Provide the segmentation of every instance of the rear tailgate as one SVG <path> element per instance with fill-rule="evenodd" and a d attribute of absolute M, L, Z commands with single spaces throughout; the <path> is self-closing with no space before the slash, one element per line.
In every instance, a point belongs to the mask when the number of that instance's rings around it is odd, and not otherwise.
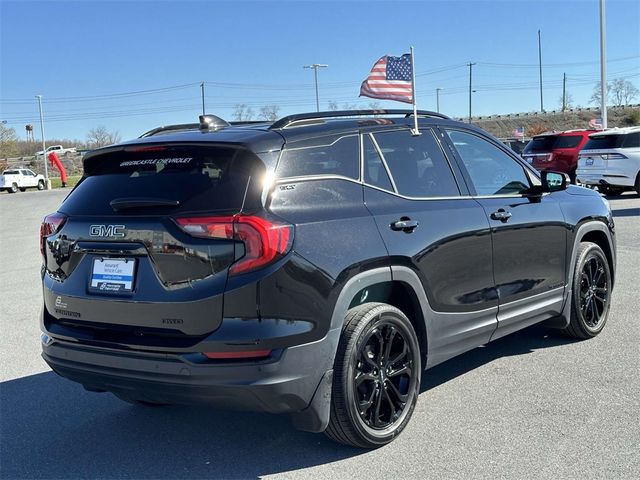
<path fill-rule="evenodd" d="M 65 217 L 61 227 L 44 241 L 44 298 L 50 322 L 97 331 L 125 329 L 138 336 L 163 334 L 199 336 L 215 331 L 222 319 L 223 295 L 230 265 L 245 253 L 243 244 L 232 239 L 218 238 L 198 238 L 187 233 L 178 223 L 178 219 L 206 216 L 232 216 L 244 208 L 259 209 L 261 188 L 259 181 L 264 173 L 264 164 L 253 154 L 243 149 L 227 146 L 172 145 L 149 147 L 129 147 L 92 156 L 85 164 L 85 176 L 58 210 Z"/>

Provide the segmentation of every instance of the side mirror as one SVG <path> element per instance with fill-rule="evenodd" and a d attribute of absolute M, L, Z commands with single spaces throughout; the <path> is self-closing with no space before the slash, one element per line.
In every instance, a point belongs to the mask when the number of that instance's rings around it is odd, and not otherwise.
<path fill-rule="evenodd" d="M 557 191 L 566 190 L 568 185 L 570 182 L 569 178 L 566 174 L 558 172 L 548 171 L 541 172 L 542 188 L 544 192 L 553 192 Z"/>

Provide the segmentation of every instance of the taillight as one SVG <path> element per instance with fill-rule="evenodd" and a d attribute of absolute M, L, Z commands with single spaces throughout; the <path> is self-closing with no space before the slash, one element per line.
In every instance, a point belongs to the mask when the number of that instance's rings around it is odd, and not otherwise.
<path fill-rule="evenodd" d="M 619 160 L 626 159 L 628 158 L 624 155 L 617 153 L 613 153 L 609 154 L 602 154 L 601 157 L 607 160 Z"/>
<path fill-rule="evenodd" d="M 245 254 L 231 266 L 229 271 L 232 275 L 244 273 L 261 268 L 284 256 L 290 249 L 293 238 L 293 227 L 287 224 L 274 222 L 257 216 L 236 215 L 236 216 L 178 218 L 176 222 L 181 229 L 190 235 L 203 238 L 230 239 L 243 242 L 245 249 Z"/>
<path fill-rule="evenodd" d="M 44 218 L 41 224 L 40 229 L 40 246 L 41 252 L 44 258 L 45 250 L 45 241 L 46 237 L 55 233 L 59 231 L 64 224 L 67 218 L 66 215 L 57 212 L 48 215 Z"/>

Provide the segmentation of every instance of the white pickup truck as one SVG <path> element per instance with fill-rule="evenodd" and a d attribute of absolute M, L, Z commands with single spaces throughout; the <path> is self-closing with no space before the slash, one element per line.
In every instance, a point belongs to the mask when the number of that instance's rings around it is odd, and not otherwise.
<path fill-rule="evenodd" d="M 61 145 L 53 145 L 48 147 L 47 147 L 45 151 L 40 151 L 36 152 L 36 156 L 42 156 L 44 152 L 49 156 L 49 153 L 54 152 L 58 155 L 64 155 L 73 154 L 77 153 L 77 148 L 74 147 L 66 148 Z"/>
<path fill-rule="evenodd" d="M 34 173 L 33 171 L 23 168 L 15 168 L 3 171 L 2 175 L 0 175 L 0 191 L 5 190 L 10 193 L 15 193 L 19 190 L 24 192 L 28 188 L 36 188 L 42 191 L 45 187 L 45 179 L 43 175 Z"/>

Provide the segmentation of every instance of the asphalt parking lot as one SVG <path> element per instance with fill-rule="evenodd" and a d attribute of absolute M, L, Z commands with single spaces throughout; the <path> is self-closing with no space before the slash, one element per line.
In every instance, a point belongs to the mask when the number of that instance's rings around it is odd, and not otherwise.
<path fill-rule="evenodd" d="M 286 417 L 179 406 L 152 408 L 127 405 L 109 394 L 90 393 L 52 373 L 40 357 L 38 317 L 41 303 L 38 236 L 40 218 L 55 210 L 66 194 L 63 190 L 0 195 L 0 430 L 0 477 L 5 478 L 417 478 L 640 478 L 640 315 L 638 311 L 640 268 L 640 198 L 632 193 L 610 200 L 615 215 L 618 244 L 617 278 L 609 321 L 600 337 L 582 343 L 567 339 L 542 326 L 535 326 L 440 365 L 425 373 L 419 402 L 408 428 L 394 443 L 372 452 L 336 445 L 323 436 L 294 431 Z"/>

